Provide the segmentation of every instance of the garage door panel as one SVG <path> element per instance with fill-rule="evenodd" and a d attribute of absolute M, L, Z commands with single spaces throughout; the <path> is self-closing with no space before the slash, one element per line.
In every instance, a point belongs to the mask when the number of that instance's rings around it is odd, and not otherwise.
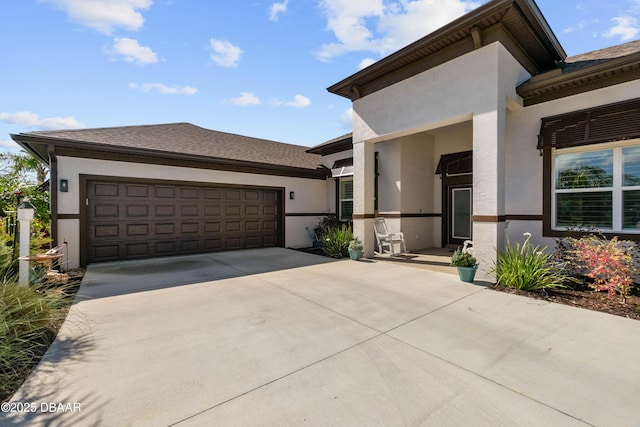
<path fill-rule="evenodd" d="M 125 243 L 124 245 L 125 249 L 125 253 L 128 258 L 139 257 L 147 257 L 151 255 L 149 242 L 132 242 L 130 243 Z"/>
<path fill-rule="evenodd" d="M 115 183 L 95 183 L 88 193 L 98 196 L 115 197 L 119 197 L 119 185 Z"/>
<path fill-rule="evenodd" d="M 117 218 L 119 215 L 119 205 L 103 204 L 100 205 L 94 205 L 93 208 L 94 213 L 94 217 L 105 218 Z"/>
<path fill-rule="evenodd" d="M 227 205 L 225 208 L 225 215 L 228 217 L 238 217 L 240 216 L 242 211 L 240 205 Z"/>
<path fill-rule="evenodd" d="M 240 237 L 229 237 L 225 239 L 225 248 L 223 249 L 231 250 L 238 249 L 242 249 L 243 247 L 243 239 Z"/>
<path fill-rule="evenodd" d="M 198 233 L 199 227 L 199 223 L 197 222 L 187 222 L 181 224 L 181 233 L 184 234 L 194 234 Z"/>
<path fill-rule="evenodd" d="M 215 222 L 209 221 L 205 223 L 205 225 L 204 229 L 205 233 L 217 233 L 221 231 L 221 223 L 218 221 Z"/>
<path fill-rule="evenodd" d="M 162 256 L 174 254 L 177 252 L 177 245 L 175 241 L 159 241 L 161 242 L 156 242 L 155 247 L 155 255 Z"/>
<path fill-rule="evenodd" d="M 155 186 L 154 189 L 156 198 L 172 198 L 172 199 L 176 197 L 176 188 L 171 186 Z"/>
<path fill-rule="evenodd" d="M 190 187 L 184 187 L 180 188 L 180 194 L 181 198 L 191 199 L 195 199 L 199 198 L 199 190 L 198 188 Z"/>
<path fill-rule="evenodd" d="M 126 231 L 126 236 L 149 236 L 149 224 L 127 224 Z"/>
<path fill-rule="evenodd" d="M 223 198 L 223 189 L 219 188 L 205 188 L 203 192 L 203 195 L 205 199 L 210 200 L 219 200 Z"/>
<path fill-rule="evenodd" d="M 149 215 L 149 206 L 147 205 L 127 205 L 126 207 L 127 217 L 148 217 Z"/>
<path fill-rule="evenodd" d="M 159 223 L 155 224 L 155 234 L 157 235 L 161 235 L 174 234 L 176 229 L 175 223 Z"/>
<path fill-rule="evenodd" d="M 208 238 L 204 240 L 204 249 L 210 251 L 220 250 L 223 249 L 222 244 L 222 239 L 218 238 Z"/>
<path fill-rule="evenodd" d="M 88 180 L 87 187 L 88 207 L 86 211 L 87 219 L 86 245 L 87 263 L 120 260 L 269 246 L 276 246 L 280 243 L 278 208 L 279 192 L 255 187 L 196 186 L 177 184 L 170 181 L 144 182 L 113 182 Z"/>
<path fill-rule="evenodd" d="M 138 185 L 126 185 L 126 193 L 127 197 L 141 197 L 145 198 L 149 197 L 149 187 L 145 185 L 146 186 Z"/>
<path fill-rule="evenodd" d="M 204 210 L 204 215 L 207 217 L 213 217 L 220 216 L 221 214 L 221 206 L 219 205 L 205 205 Z"/>
<path fill-rule="evenodd" d="M 155 207 L 155 216 L 160 217 L 174 217 L 176 212 L 175 207 L 176 206 L 168 205 L 158 205 L 156 206 Z"/>
<path fill-rule="evenodd" d="M 92 249 L 93 254 L 94 258 L 100 259 L 105 261 L 118 260 L 120 257 L 119 245 L 116 243 L 111 244 L 95 246 Z"/>
<path fill-rule="evenodd" d="M 277 246 L 277 239 L 275 235 L 264 235 L 263 238 L 262 246 L 265 247 L 272 247 Z"/>
<path fill-rule="evenodd" d="M 241 200 L 242 198 L 242 194 L 241 190 L 237 189 L 227 189 L 225 193 L 225 199 L 228 200 Z"/>

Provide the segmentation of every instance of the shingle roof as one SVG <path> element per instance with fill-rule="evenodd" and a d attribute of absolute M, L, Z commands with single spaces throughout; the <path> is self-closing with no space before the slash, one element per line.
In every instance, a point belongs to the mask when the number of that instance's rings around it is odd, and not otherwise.
<path fill-rule="evenodd" d="M 568 72 L 587 67 L 618 58 L 629 56 L 629 55 L 640 52 L 640 40 L 634 41 L 619 45 L 593 51 L 566 58 L 566 59 L 562 65 L 563 72 Z"/>
<path fill-rule="evenodd" d="M 344 135 L 335 138 L 315 146 L 308 149 L 307 148 L 307 152 L 317 154 L 324 155 L 331 154 L 348 150 L 352 148 L 352 139 L 353 135 L 351 132 Z"/>
<path fill-rule="evenodd" d="M 105 148 L 112 147 L 114 151 L 121 149 L 133 150 L 158 155 L 178 155 L 197 156 L 203 158 L 229 160 L 262 164 L 276 165 L 315 170 L 321 166 L 321 156 L 307 152 L 308 147 L 283 143 L 206 129 L 189 123 L 164 124 L 85 129 L 27 132 L 11 136 L 18 142 L 51 142 L 78 149 Z"/>

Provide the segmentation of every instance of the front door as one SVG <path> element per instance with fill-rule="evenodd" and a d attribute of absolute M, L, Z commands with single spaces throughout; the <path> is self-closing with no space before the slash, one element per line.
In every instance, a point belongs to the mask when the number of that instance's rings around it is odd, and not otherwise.
<path fill-rule="evenodd" d="M 442 247 L 462 245 L 465 240 L 472 240 L 473 191 L 472 186 L 472 151 L 446 154 L 441 157 L 436 173 L 441 175 L 442 179 Z"/>
<path fill-rule="evenodd" d="M 472 186 L 450 186 L 448 190 L 449 192 L 449 199 L 448 220 L 449 224 L 448 237 L 448 245 L 461 245 L 466 240 L 471 240 L 472 236 Z"/>

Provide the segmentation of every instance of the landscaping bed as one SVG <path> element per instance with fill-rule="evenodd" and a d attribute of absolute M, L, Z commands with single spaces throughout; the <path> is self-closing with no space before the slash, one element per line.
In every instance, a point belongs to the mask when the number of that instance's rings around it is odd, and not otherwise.
<path fill-rule="evenodd" d="M 0 290 L 0 305 L 8 311 L 1 315 L 4 327 L 0 329 L 2 341 L 0 345 L 0 402 L 8 401 L 40 361 L 54 340 L 67 315 L 84 276 L 84 270 L 77 269 L 62 273 L 50 272 L 36 285 L 29 285 L 29 289 L 18 293 L 14 282 L 5 281 Z M 16 300 L 24 309 L 20 310 L 15 306 Z"/>
<path fill-rule="evenodd" d="M 497 284 L 490 288 L 497 291 L 510 293 L 567 305 L 591 310 L 624 317 L 631 319 L 640 320 L 640 296 L 637 286 L 632 293 L 626 297 L 626 302 L 622 304 L 622 300 L 620 296 L 609 298 L 606 292 L 598 292 L 585 285 L 575 285 L 571 288 L 558 288 L 536 291 L 525 291 L 507 287 Z"/>

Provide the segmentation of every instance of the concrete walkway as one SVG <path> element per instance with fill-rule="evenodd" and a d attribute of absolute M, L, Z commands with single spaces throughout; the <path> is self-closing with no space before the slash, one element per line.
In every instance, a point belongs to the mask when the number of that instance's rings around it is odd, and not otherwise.
<path fill-rule="evenodd" d="M 33 403 L 36 413 L 0 413 L 0 425 L 71 426 L 228 426 L 285 425 L 396 426 L 400 425 L 529 426 L 640 426 L 640 322 L 498 292 L 476 285 L 462 284 L 454 275 L 406 267 L 398 263 L 338 261 L 294 251 L 276 248 L 90 266 L 75 304 L 50 352 L 15 396 L 12 402 Z"/>

